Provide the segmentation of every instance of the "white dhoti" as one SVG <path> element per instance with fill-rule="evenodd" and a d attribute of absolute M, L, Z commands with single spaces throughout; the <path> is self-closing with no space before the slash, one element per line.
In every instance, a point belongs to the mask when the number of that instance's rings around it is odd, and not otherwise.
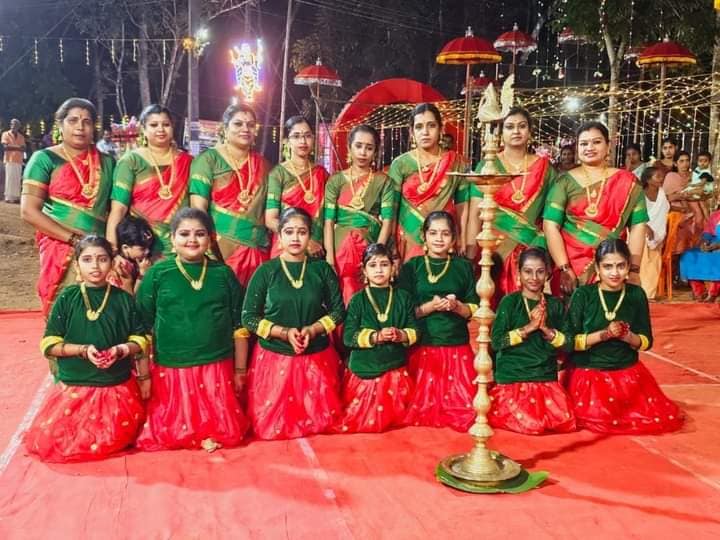
<path fill-rule="evenodd" d="M 5 189 L 4 198 L 6 202 L 17 202 L 20 200 L 22 179 L 22 169 L 23 165 L 20 163 L 14 163 L 8 162 L 4 164 L 5 170 Z"/>

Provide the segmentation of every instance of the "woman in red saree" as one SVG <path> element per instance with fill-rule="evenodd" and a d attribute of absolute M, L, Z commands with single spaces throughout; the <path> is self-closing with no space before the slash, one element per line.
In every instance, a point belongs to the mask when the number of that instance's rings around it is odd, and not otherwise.
<path fill-rule="evenodd" d="M 518 270 L 519 255 L 527 247 L 547 248 L 541 225 L 542 213 L 548 191 L 557 177 L 548 157 L 532 154 L 528 147 L 532 135 L 533 121 L 528 111 L 520 107 L 513 107 L 503 121 L 502 128 L 503 151 L 499 153 L 495 161 L 495 168 L 502 173 L 518 174 L 515 178 L 497 191 L 494 198 L 499 207 L 494 222 L 494 227 L 500 239 L 497 251 L 503 262 L 501 272 L 497 281 L 499 295 L 509 294 L 520 290 Z M 468 256 L 474 260 L 478 249 L 475 239 L 480 230 L 478 219 L 469 220 L 466 239 Z M 470 185 L 471 201 L 470 216 L 479 216 L 482 194 L 475 185 Z M 482 159 L 475 168 L 479 173 L 485 163 Z"/>
<path fill-rule="evenodd" d="M 398 207 L 396 241 L 401 263 L 423 254 L 422 225 L 425 219 L 431 212 L 443 210 L 451 214 L 458 224 L 459 229 L 457 237 L 456 250 L 464 255 L 468 209 L 469 190 L 467 181 L 460 176 L 454 176 L 453 172 L 464 171 L 467 165 L 465 159 L 455 151 L 441 149 L 440 144 L 442 125 L 441 115 L 435 104 L 423 103 L 416 106 L 411 114 L 411 126 L 412 138 L 416 147 L 394 159 L 388 173 L 393 182 L 399 200 Z"/>
<path fill-rule="evenodd" d="M 253 150 L 256 126 L 256 115 L 252 108 L 244 104 L 229 106 L 223 114 L 224 141 L 201 153 L 192 163 L 190 177 L 190 205 L 209 212 L 214 221 L 218 246 L 226 264 L 232 268 L 241 283 L 245 288 L 256 268 L 267 259 L 269 254 L 270 238 L 264 223 L 264 215 L 267 190 L 267 177 L 269 165 L 262 155 Z"/>
<path fill-rule="evenodd" d="M 139 148 L 127 153 L 119 160 L 115 169 L 110 213 L 108 220 L 106 236 L 115 249 L 119 247 L 117 243 L 116 227 L 128 213 L 136 217 L 140 217 L 150 224 L 156 239 L 152 254 L 169 256 L 172 248 L 170 240 L 170 222 L 177 211 L 188 203 L 188 189 L 190 169 L 192 158 L 187 152 L 176 150 L 173 138 L 173 121 L 170 111 L 162 106 L 154 104 L 145 108 L 140 115 L 140 120 L 147 143 L 144 147 Z"/>
<path fill-rule="evenodd" d="M 594 260 L 595 248 L 605 239 L 626 237 L 631 254 L 629 282 L 639 285 L 639 268 L 644 247 L 648 217 L 643 191 L 635 175 L 630 171 L 608 167 L 609 135 L 607 128 L 601 122 L 588 122 L 580 126 L 577 132 L 579 166 L 561 175 L 551 188 L 546 201 L 543 217 L 544 221 L 544 231 L 550 253 L 559 271 L 559 286 L 563 294 L 570 295 L 579 283 L 583 285 L 597 281 Z"/>
<path fill-rule="evenodd" d="M 290 154 L 290 158 L 273 168 L 268 178 L 268 189 L 265 218 L 265 224 L 275 235 L 271 254 L 272 258 L 279 255 L 282 250 L 279 243 L 279 216 L 283 210 L 290 207 L 301 208 L 311 216 L 313 223 L 307 253 L 312 257 L 320 257 L 324 255 L 323 240 L 323 209 L 326 183 L 328 174 L 324 167 L 311 162 L 310 157 L 313 147 L 314 134 L 308 121 L 302 116 L 293 116 L 286 121 L 284 128 Z"/>
<path fill-rule="evenodd" d="M 54 115 L 62 135 L 62 143 L 34 152 L 25 170 L 21 203 L 21 217 L 35 228 L 41 268 L 37 288 L 41 300 L 43 313 L 47 317 L 55 297 L 65 286 L 75 283 L 75 275 L 68 271 L 71 265 L 74 244 L 78 242 L 82 236 L 90 234 L 103 235 L 105 229 L 114 163 L 111 157 L 99 153 L 93 144 L 94 128 L 97 117 L 96 109 L 91 102 L 80 98 L 70 98 L 61 105 Z"/>
<path fill-rule="evenodd" d="M 361 269 L 364 251 L 369 244 L 376 243 L 387 245 L 391 237 L 395 195 L 391 180 L 384 173 L 373 171 L 373 164 L 380 141 L 377 131 L 369 125 L 358 125 L 351 130 L 349 136 L 349 155 L 352 159 L 348 169 L 335 173 L 328 181 L 325 193 L 325 205 L 324 241 L 327 262 L 337 271 L 345 304 L 348 305 L 353 295 L 364 287 L 361 275 Z"/>

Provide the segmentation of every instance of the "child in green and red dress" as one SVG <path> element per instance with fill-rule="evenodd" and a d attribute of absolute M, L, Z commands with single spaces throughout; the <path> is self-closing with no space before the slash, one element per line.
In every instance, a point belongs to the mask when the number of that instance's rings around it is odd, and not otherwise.
<path fill-rule="evenodd" d="M 150 388 L 147 361 L 144 355 L 147 345 L 144 328 L 137 313 L 134 299 L 130 294 L 109 284 L 106 280 L 112 265 L 112 247 L 105 239 L 89 235 L 78 242 L 75 248 L 76 269 L 82 281 L 78 284 L 68 286 L 58 295 L 47 322 L 40 348 L 43 354 L 57 362 L 59 382 L 52 390 L 25 436 L 25 443 L 29 452 L 48 462 L 68 462 L 100 459 L 122 450 L 133 443 L 145 417 L 142 399 L 149 398 Z M 140 356 L 137 380 L 131 376 L 132 358 Z"/>

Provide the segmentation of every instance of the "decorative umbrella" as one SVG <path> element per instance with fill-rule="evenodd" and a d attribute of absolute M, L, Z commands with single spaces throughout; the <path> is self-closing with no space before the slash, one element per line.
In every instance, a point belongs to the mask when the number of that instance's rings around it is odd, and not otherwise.
<path fill-rule="evenodd" d="M 637 61 L 637 65 L 641 67 L 647 67 L 660 66 L 659 114 L 658 115 L 658 152 L 661 147 L 663 133 L 662 128 L 665 82 L 668 66 L 673 67 L 696 64 L 696 58 L 694 54 L 681 45 L 665 37 L 662 42 L 651 45 L 645 48 L 639 55 Z"/>
<path fill-rule="evenodd" d="M 320 118 L 320 86 L 342 87 L 342 81 L 338 73 L 330 68 L 322 64 L 319 57 L 314 65 L 308 66 L 300 70 L 294 78 L 295 85 L 304 85 L 309 87 L 313 98 L 315 102 L 315 110 L 316 114 L 315 123 L 316 134 L 315 143 L 315 154 L 318 155 L 318 146 L 320 138 L 319 134 Z"/>
<path fill-rule="evenodd" d="M 490 84 L 496 84 L 496 80 L 490 77 L 485 76 L 484 71 L 481 71 L 479 75 L 471 78 L 470 85 L 470 91 L 472 96 L 481 95 L 484 89 Z M 465 96 L 467 88 L 464 86 L 461 92 L 461 95 Z"/>
<path fill-rule="evenodd" d="M 558 36 L 557 41 L 558 45 L 580 45 L 588 43 L 587 37 L 576 34 L 571 28 L 565 27 Z"/>
<path fill-rule="evenodd" d="M 534 51 L 537 47 L 537 43 L 535 39 L 529 35 L 519 30 L 517 23 L 515 23 L 512 31 L 506 32 L 499 36 L 494 43 L 495 48 L 500 51 L 507 52 L 512 52 L 512 57 L 511 74 L 514 74 L 517 52 L 526 53 Z"/>
<path fill-rule="evenodd" d="M 472 28 L 468 27 L 464 37 L 453 39 L 444 46 L 436 58 L 437 64 L 466 64 L 466 78 L 465 87 L 470 89 L 471 72 L 470 65 L 481 63 L 496 64 L 500 62 L 502 58 L 489 41 L 474 36 Z M 464 155 L 469 156 L 469 134 L 471 99 L 471 92 L 465 92 L 464 128 L 463 149 Z"/>

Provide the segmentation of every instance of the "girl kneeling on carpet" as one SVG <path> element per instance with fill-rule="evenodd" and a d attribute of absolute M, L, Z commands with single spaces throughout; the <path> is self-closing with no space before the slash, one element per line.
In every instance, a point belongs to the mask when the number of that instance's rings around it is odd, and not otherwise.
<path fill-rule="evenodd" d="M 491 426 L 526 434 L 539 435 L 547 432 L 566 433 L 577 429 L 568 395 L 558 381 L 558 350 L 566 344 L 566 336 L 559 331 L 564 319 L 564 306 L 560 300 L 543 292 L 547 280 L 551 274 L 549 257 L 546 251 L 538 248 L 526 248 L 519 256 L 519 278 L 521 290 L 503 297 L 498 307 L 496 318 L 492 327 L 492 346 L 495 352 L 494 378 L 497 384 L 490 389 L 492 406 L 489 416 L 489 422 Z"/>
<path fill-rule="evenodd" d="M 375 243 L 368 246 L 363 253 L 363 270 L 367 284 L 364 288 L 353 296 L 349 304 L 343 335 L 343 344 L 351 350 L 344 379 L 342 397 L 344 413 L 339 424 L 340 432 L 380 432 L 401 424 L 407 412 L 412 386 L 412 380 L 406 368 L 406 348 L 417 342 L 417 328 L 412 297 L 406 290 L 394 288 L 390 283 L 392 272 L 392 262 L 390 250 L 384 245 Z"/>
<path fill-rule="evenodd" d="M 153 395 L 148 405 L 148 418 L 136 444 L 139 448 L 150 451 L 163 449 L 202 448 L 210 452 L 222 446 L 229 447 L 240 444 L 248 425 L 236 395 L 244 387 L 249 333 L 241 325 L 241 310 L 244 292 L 231 268 L 206 256 L 213 231 L 212 222 L 204 210 L 185 208 L 175 214 L 171 223 L 171 239 L 176 256 L 155 263 L 147 272 L 137 292 L 137 303 L 147 326 L 153 328 L 156 364 L 152 372 Z"/>
<path fill-rule="evenodd" d="M 429 214 L 423 223 L 422 232 L 426 253 L 411 259 L 401 268 L 400 285 L 413 296 L 421 337 L 419 345 L 411 350 L 409 358 L 409 370 L 416 383 L 406 421 L 407 425 L 420 425 L 438 427 L 447 426 L 459 431 L 466 431 L 474 421 L 475 415 L 472 403 L 476 390 L 474 381 L 473 353 L 469 343 L 468 321 L 476 310 L 479 299 L 475 289 L 472 265 L 467 259 L 452 255 L 452 247 L 455 243 L 456 227 L 453 216 L 445 211 L 436 211 Z"/>
<path fill-rule="evenodd" d="M 679 429 L 683 421 L 679 408 L 662 392 L 654 378 L 640 361 L 638 351 L 649 350 L 653 339 L 647 298 L 641 287 L 626 282 L 630 266 L 630 251 L 623 240 L 609 239 L 599 243 L 595 253 L 595 268 L 601 282 L 579 287 L 572 296 L 564 331 L 574 348 L 572 359 L 574 367 L 570 373 L 568 387 L 578 426 L 597 432 L 634 434 L 667 432 Z"/>
<path fill-rule="evenodd" d="M 131 375 L 131 359 L 145 352 L 147 342 L 131 294 L 110 285 L 106 280 L 112 266 L 112 247 L 106 240 L 95 236 L 87 236 L 78 242 L 75 248 L 76 270 L 83 282 L 65 288 L 54 303 L 41 344 L 43 355 L 57 360 L 59 382 L 52 390 L 25 437 L 26 448 L 45 462 L 65 462 L 101 459 L 121 450 L 133 443 L 144 418 L 144 410 L 141 399 L 149 396 L 150 391 L 147 360 L 143 355 L 138 365 L 140 388 Z"/>
<path fill-rule="evenodd" d="M 324 432 L 334 424 L 341 410 L 338 392 L 339 357 L 327 337 L 344 319 L 344 307 L 336 275 L 327 261 L 306 256 L 313 221 L 304 209 L 290 207 L 281 212 L 278 229 L 282 253 L 259 267 L 250 280 L 242 316 L 245 326 L 260 337 L 252 355 L 248 385 L 248 412 L 255 435 L 261 439 L 289 439 Z"/>

